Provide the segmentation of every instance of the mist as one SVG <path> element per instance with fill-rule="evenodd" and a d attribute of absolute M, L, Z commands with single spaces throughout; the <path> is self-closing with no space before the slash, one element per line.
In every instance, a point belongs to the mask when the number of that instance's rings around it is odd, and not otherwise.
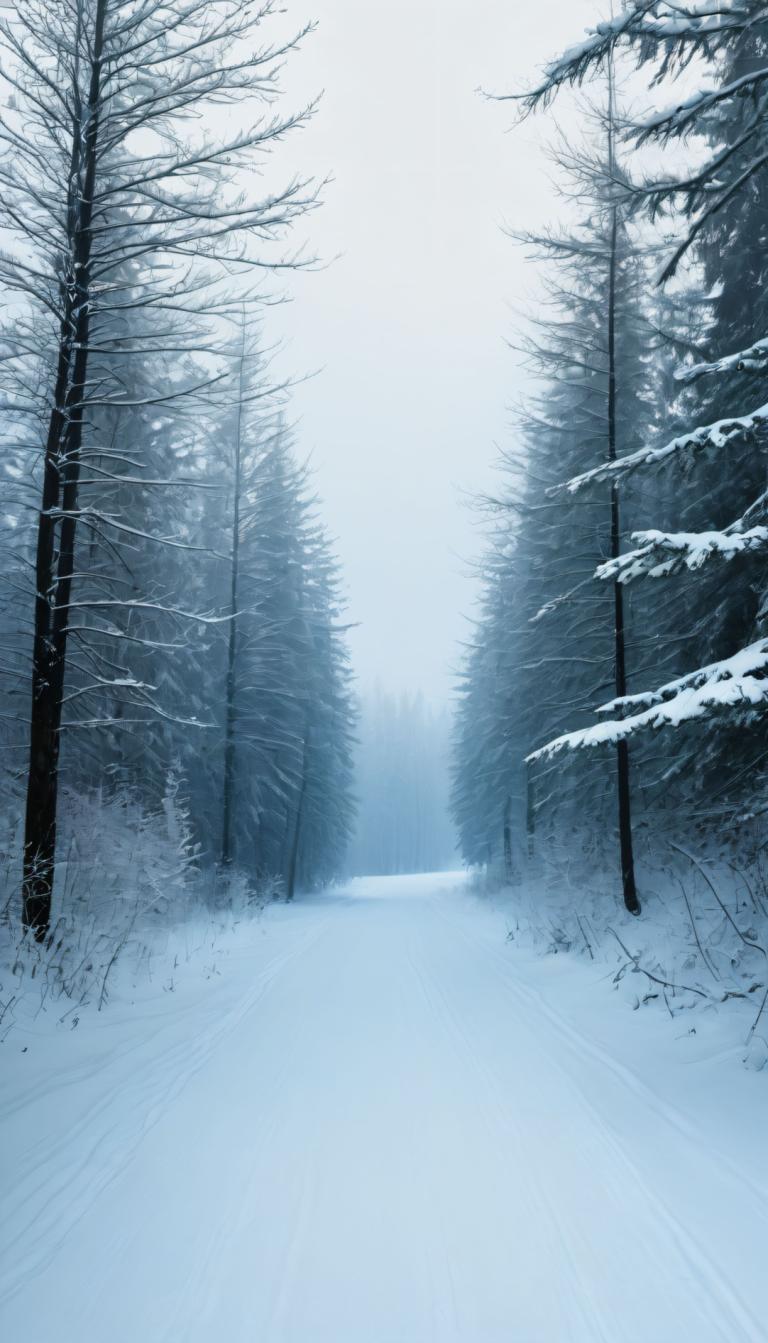
<path fill-rule="evenodd" d="M 292 279 L 293 304 L 274 313 L 270 326 L 286 340 L 285 363 L 295 373 L 322 370 L 293 395 L 302 449 L 310 454 L 347 583 L 354 667 L 365 691 L 377 680 L 392 693 L 424 693 L 436 706 L 448 703 L 475 594 L 474 560 L 479 547 L 473 497 L 494 485 L 493 460 L 509 439 L 509 413 L 526 383 L 520 360 L 507 348 L 522 310 L 537 291 L 525 258 L 502 229 L 534 227 L 561 210 L 542 152 L 553 129 L 532 121 L 510 132 L 514 117 L 510 105 L 490 101 L 481 94 L 520 88 L 551 54 L 551 33 L 581 30 L 601 9 L 593 0 L 544 0 L 536 6 L 500 6 L 493 0 L 419 4 L 362 5 L 352 0 L 324 0 L 317 27 L 287 72 L 288 95 L 301 103 L 324 89 L 317 116 L 286 152 L 298 171 L 332 178 L 305 232 L 326 269 Z"/>

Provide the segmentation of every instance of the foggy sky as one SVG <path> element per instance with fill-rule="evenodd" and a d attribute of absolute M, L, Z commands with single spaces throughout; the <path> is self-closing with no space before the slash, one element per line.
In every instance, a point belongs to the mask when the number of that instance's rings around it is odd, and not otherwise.
<path fill-rule="evenodd" d="M 324 207 L 299 226 L 315 251 L 332 263 L 326 270 L 292 280 L 293 304 L 272 312 L 268 330 L 288 338 L 283 360 L 293 372 L 322 371 L 294 394 L 301 452 L 310 452 L 345 575 L 350 619 L 362 623 L 352 636 L 355 665 L 363 686 L 378 679 L 388 690 L 424 691 L 436 701 L 447 699 L 474 592 L 468 562 L 480 547 L 476 517 L 462 497 L 489 486 L 496 447 L 510 441 L 508 408 L 519 393 L 522 375 L 504 339 L 514 336 L 515 312 L 536 289 L 522 253 L 501 231 L 503 223 L 523 227 L 555 219 L 560 208 L 541 149 L 553 130 L 549 115 L 512 130 L 512 109 L 480 97 L 476 89 L 517 90 L 531 81 L 541 64 L 577 38 L 606 8 L 595 0 L 540 0 L 528 5 L 489 0 L 316 0 L 293 0 L 288 13 L 294 25 L 315 16 L 320 26 L 285 72 L 289 101 L 302 102 L 324 89 L 321 107 L 312 125 L 280 152 L 281 164 L 335 179 L 324 192 Z"/>

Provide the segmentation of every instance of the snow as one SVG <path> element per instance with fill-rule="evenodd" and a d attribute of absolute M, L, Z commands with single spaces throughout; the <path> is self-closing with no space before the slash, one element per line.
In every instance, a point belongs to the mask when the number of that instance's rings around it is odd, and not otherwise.
<path fill-rule="evenodd" d="M 609 45 L 610 41 L 622 33 L 627 23 L 622 15 L 609 22 L 604 22 L 587 29 L 584 39 L 568 48 L 557 58 L 544 66 L 544 73 L 549 82 L 557 84 L 574 77 L 573 70 L 581 67 L 584 62 L 601 55 Z"/>
<path fill-rule="evenodd" d="M 733 440 L 743 439 L 758 434 L 768 422 L 768 402 L 748 414 L 725 418 L 704 426 L 699 426 L 658 448 L 644 447 L 615 460 L 606 462 L 569 480 L 564 487 L 573 494 L 588 485 L 609 481 L 617 481 L 644 467 L 654 467 L 685 451 L 692 452 L 710 448 L 723 448 Z"/>
<path fill-rule="evenodd" d="M 735 98 L 763 83 L 768 77 L 768 68 L 753 70 L 728 83 L 706 87 L 691 94 L 671 107 L 642 119 L 635 125 L 645 133 L 660 131 L 676 135 L 684 134 L 698 118 L 722 101 Z"/>
<path fill-rule="evenodd" d="M 577 82 L 583 78 L 588 68 L 603 61 L 612 48 L 625 37 L 634 42 L 661 44 L 698 41 L 707 37 L 721 35 L 725 24 L 724 16 L 705 11 L 699 15 L 689 7 L 683 15 L 677 4 L 653 5 L 646 0 L 635 0 L 621 7 L 621 13 L 586 29 L 584 38 L 567 49 L 560 57 L 544 66 L 544 83 L 527 96 L 531 102 L 550 95 L 562 84 Z M 714 95 L 706 91 L 660 117 L 653 116 L 634 124 L 639 132 L 646 126 L 653 128 L 701 101 L 703 106 Z M 733 27 L 739 23 L 737 15 Z"/>
<path fill-rule="evenodd" d="M 20 1017 L 2 1044 L 5 1074 L 2 1334 L 21 1343 L 212 1343 L 561 1343 L 646 1343 L 649 1338 L 728 1343 L 765 1340 L 768 1293 L 764 1254 L 768 1201 L 765 1074 L 744 1070 L 724 1016 L 703 1019 L 696 1034 L 654 1012 L 635 1013 L 605 990 L 605 968 L 562 955 L 542 960 L 506 941 L 507 914 L 473 898 L 461 876 L 365 880 L 291 907 L 277 906 L 209 945 L 205 929 L 185 935 L 202 949 L 133 991 L 124 975 L 110 1009 L 58 1025 L 55 1011 Z"/>
<path fill-rule="evenodd" d="M 713 362 L 684 365 L 675 372 L 675 379 L 685 384 L 690 384 L 702 376 L 724 372 L 740 371 L 753 372 L 764 372 L 768 366 L 768 340 L 762 339 L 747 348 Z"/>
<path fill-rule="evenodd" d="M 683 568 L 696 571 L 713 559 L 729 560 L 739 555 L 756 552 L 761 553 L 768 549 L 768 527 L 761 525 L 746 529 L 737 526 L 725 531 L 680 532 L 668 533 L 653 529 L 633 533 L 632 540 L 638 544 L 638 548 L 598 565 L 595 575 L 598 579 L 626 583 L 645 576 L 652 578 L 664 577 Z"/>
<path fill-rule="evenodd" d="M 561 751 L 597 747 L 625 740 L 638 731 L 678 725 L 698 718 L 711 716 L 719 710 L 729 710 L 734 713 L 762 710 L 768 695 L 768 680 L 765 675 L 768 664 L 768 639 L 760 639 L 731 656 L 676 679 L 654 690 L 618 698 L 598 708 L 596 712 L 605 714 L 625 711 L 638 706 L 646 706 L 639 712 L 612 721 L 603 721 L 592 726 L 557 737 L 526 758 L 528 763 L 550 758 Z"/>

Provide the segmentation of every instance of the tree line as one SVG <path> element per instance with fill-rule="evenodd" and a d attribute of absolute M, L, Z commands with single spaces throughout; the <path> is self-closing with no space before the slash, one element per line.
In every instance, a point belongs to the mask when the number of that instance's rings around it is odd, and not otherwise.
<path fill-rule="evenodd" d="M 280 881 L 286 890 L 330 880 L 341 867 L 353 816 L 351 779 L 354 717 L 338 569 L 309 476 L 292 443 L 289 386 L 273 377 L 264 322 L 275 276 L 305 263 L 286 243 L 293 225 L 318 202 L 314 184 L 294 179 L 269 187 L 268 156 L 305 125 L 314 108 L 280 111 L 279 71 L 310 30 L 281 38 L 276 0 L 30 0 L 0 22 L 5 109 L 0 124 L 0 271 L 5 297 L 2 331 L 2 566 L 3 786 L 8 820 L 23 811 L 22 917 L 25 928 L 44 941 L 57 891 L 57 833 L 62 789 L 129 788 L 156 804 L 171 770 L 181 772 L 201 860 Z"/>
<path fill-rule="evenodd" d="M 359 702 L 355 777 L 359 800 L 359 813 L 347 860 L 347 870 L 354 876 L 439 872 L 451 869 L 456 863 L 456 842 L 449 812 L 448 787 L 450 727 L 449 711 L 431 706 L 421 694 L 396 696 L 378 687 L 361 697 Z"/>
<path fill-rule="evenodd" d="M 766 489 L 766 231 L 768 227 L 768 4 L 754 0 L 701 6 L 630 0 L 547 67 L 541 83 L 511 100 L 523 117 L 535 114 L 568 89 L 582 89 L 583 135 L 562 136 L 555 147 L 568 224 L 517 239 L 544 268 L 543 301 L 519 343 L 537 386 L 516 418 L 513 443 L 500 462 L 500 489 L 488 500 L 488 542 L 481 566 L 482 596 L 461 678 L 454 747 L 453 806 L 466 862 L 512 869 L 523 856 L 564 843 L 589 858 L 614 852 L 617 883 L 629 912 L 640 913 L 642 897 L 635 871 L 638 839 L 674 830 L 752 843 L 765 806 L 764 715 L 768 703 L 765 558 L 768 548 Z M 627 73 L 656 101 L 638 117 L 622 91 Z"/>

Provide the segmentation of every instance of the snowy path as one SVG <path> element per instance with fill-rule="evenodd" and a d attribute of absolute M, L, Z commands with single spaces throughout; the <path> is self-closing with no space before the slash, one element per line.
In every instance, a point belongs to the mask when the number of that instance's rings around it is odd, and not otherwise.
<path fill-rule="evenodd" d="M 55 1150 L 40 1156 L 46 1139 L 32 1086 L 6 1127 L 8 1207 L 0 1332 L 15 1343 L 399 1343 L 669 1343 L 726 1343 L 768 1339 L 768 1161 L 755 1172 L 748 1132 L 740 1143 L 737 1106 L 719 1129 L 631 1066 L 633 1047 L 642 1061 L 646 1027 L 579 966 L 560 975 L 505 946 L 499 922 L 478 910 L 457 884 L 434 878 L 356 883 L 349 891 L 269 917 L 258 958 L 245 954 L 226 970 L 227 983 L 144 1022 L 140 1042 L 129 1017 L 101 1016 L 102 1054 L 54 1077 L 46 1108 L 58 1130 Z M 627 1040 L 626 1064 L 567 1007 L 574 974 L 595 1011 L 614 1016 Z M 718 1076 L 728 1079 L 766 1113 L 766 1082 L 729 1060 Z"/>

